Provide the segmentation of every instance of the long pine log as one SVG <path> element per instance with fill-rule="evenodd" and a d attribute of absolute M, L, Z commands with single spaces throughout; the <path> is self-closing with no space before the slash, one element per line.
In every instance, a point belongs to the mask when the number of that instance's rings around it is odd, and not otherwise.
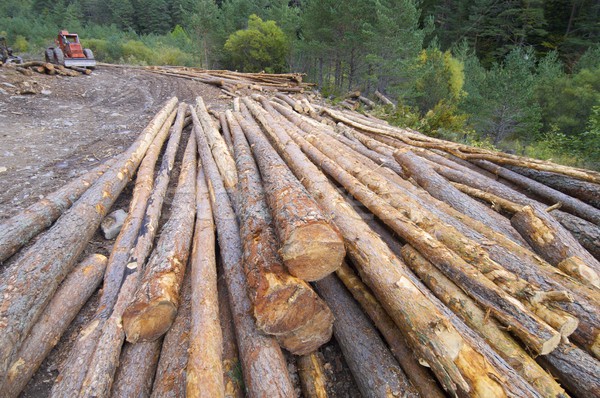
<path fill-rule="evenodd" d="M 111 158 L 91 171 L 75 179 L 14 216 L 0 224 L 0 264 L 7 259 L 39 233 L 50 226 L 67 209 L 99 178 L 112 167 L 116 159 Z"/>
<path fill-rule="evenodd" d="M 408 379 L 376 330 L 340 282 L 333 274 L 315 283 L 318 290 L 331 308 L 335 316 L 334 327 L 335 338 L 339 345 L 363 397 L 387 397 L 391 396 L 418 397 L 418 393 Z M 370 369 L 366 373 L 365 369 Z"/>
<path fill-rule="evenodd" d="M 297 355 L 308 354 L 330 339 L 332 331 L 332 314 L 324 303 L 306 282 L 289 274 L 283 265 L 282 260 L 277 251 L 277 242 L 258 169 L 255 163 L 248 143 L 239 126 L 230 124 L 236 158 L 239 181 L 238 195 L 240 224 L 240 236 L 243 242 L 245 271 L 249 289 L 248 294 L 253 302 L 255 319 L 258 327 L 266 333 L 275 335 L 281 345 L 289 351 Z M 237 121 L 241 123 L 246 131 L 252 129 L 237 112 Z"/>
<path fill-rule="evenodd" d="M 18 353 L 15 361 L 10 366 L 5 384 L 0 386 L 3 396 L 8 398 L 17 397 L 40 366 L 42 362 L 58 342 L 63 334 L 89 298 L 96 290 L 103 277 L 107 261 L 105 256 L 98 254 L 93 254 L 82 261 L 77 267 L 63 282 L 37 322 L 35 327 L 25 340 Z"/>
<path fill-rule="evenodd" d="M 297 357 L 298 370 L 303 396 L 307 398 L 327 398 L 326 379 L 322 360 L 318 351 L 317 351 L 310 354 Z"/>
<path fill-rule="evenodd" d="M 196 125 L 194 131 L 197 138 L 199 152 L 209 190 L 213 215 L 217 229 L 217 234 L 229 296 L 244 378 L 244 383 L 249 396 L 256 397 L 266 396 L 271 397 L 287 397 L 292 396 L 294 390 L 288 374 L 284 357 L 275 339 L 259 332 L 252 316 L 252 305 L 246 293 L 246 277 L 242 268 L 242 244 L 235 215 L 225 187 L 211 153 L 208 142 L 202 129 Z"/>
<path fill-rule="evenodd" d="M 149 397 L 151 392 L 158 361 L 161 350 L 162 338 L 155 341 L 138 343 L 134 344 L 126 343 L 121 351 L 121 356 L 119 362 L 119 366 L 116 370 L 111 390 L 110 396 L 115 397 Z"/>
<path fill-rule="evenodd" d="M 177 98 L 172 98 L 156 115 L 142 133 L 130 147 L 100 179 L 82 195 L 80 199 L 56 222 L 50 230 L 5 271 L 3 279 L 0 283 L 0 292 L 4 304 L 0 310 L 0 326 L 4 329 L 0 336 L 0 380 L 5 378 L 7 369 L 22 342 L 49 301 L 60 283 L 73 267 L 77 259 L 141 161 L 143 156 L 160 128 L 177 103 Z"/>
<path fill-rule="evenodd" d="M 186 370 L 186 396 L 191 397 L 205 396 L 219 398 L 225 396 L 225 387 L 223 377 L 222 354 L 223 345 L 222 333 L 219 318 L 219 304 L 217 284 L 216 247 L 214 223 L 208 189 L 203 169 L 199 163 L 197 178 L 196 209 L 196 220 L 191 261 L 191 322 L 189 335 L 189 357 Z"/>

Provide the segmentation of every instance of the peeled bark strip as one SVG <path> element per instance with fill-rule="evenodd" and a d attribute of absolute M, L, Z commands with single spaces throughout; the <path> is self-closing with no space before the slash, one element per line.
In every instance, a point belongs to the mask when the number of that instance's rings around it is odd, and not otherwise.
<path fill-rule="evenodd" d="M 222 361 L 223 377 L 225 389 L 225 397 L 230 398 L 244 398 L 243 383 L 243 378 L 236 340 L 233 320 L 228 297 L 226 281 L 224 276 L 220 274 L 217 284 L 218 289 L 219 309 L 220 322 L 222 333 L 223 346 L 222 353 Z"/>
<path fill-rule="evenodd" d="M 326 389 L 326 379 L 321 358 L 318 352 L 313 352 L 313 353 L 301 356 L 297 358 L 297 362 L 298 372 L 301 384 L 302 391 L 305 398 L 327 398 L 328 395 Z"/>
<path fill-rule="evenodd" d="M 417 355 L 429 364 L 439 380 L 449 392 L 463 396 L 537 396 L 528 385 L 501 360 L 475 341 L 468 331 L 459 332 L 456 322 L 450 318 L 419 287 L 406 268 L 382 241 L 368 227 L 345 201 L 321 171 L 307 159 L 295 142 L 291 139 L 278 123 L 273 135 L 269 135 L 274 146 L 306 188 L 317 199 L 323 210 L 330 214 L 344 236 L 348 252 L 360 269 L 361 275 L 410 343 Z M 268 102 L 260 100 L 265 108 L 270 111 Z"/>
<path fill-rule="evenodd" d="M 535 170 L 527 168 L 514 166 L 507 166 L 506 168 L 551 187 L 568 195 L 579 199 L 597 208 L 600 208 L 600 185 L 575 179 L 559 174 Z"/>
<path fill-rule="evenodd" d="M 172 98 L 154 118 L 134 143 L 96 183 L 85 192 L 82 196 L 54 225 L 46 234 L 26 251 L 18 260 L 5 270 L 0 287 L 0 295 L 3 299 L 3 305 L 0 309 L 0 328 L 4 329 L 0 336 L 0 380 L 4 379 L 7 370 L 22 342 L 49 301 L 60 283 L 68 273 L 116 199 L 131 177 L 161 126 L 177 103 L 177 98 Z"/>
<path fill-rule="evenodd" d="M 258 328 L 269 334 L 275 335 L 282 346 L 293 354 L 302 355 L 312 352 L 331 338 L 333 318 L 331 313 L 325 304 L 305 281 L 290 275 L 284 267 L 281 258 L 277 252 L 277 240 L 273 230 L 271 217 L 265 201 L 265 196 L 258 170 L 245 137 L 238 125 L 230 125 L 233 138 L 239 179 L 238 192 L 240 232 L 244 250 L 244 265 L 248 286 L 248 293 L 254 305 L 254 315 Z M 237 120 L 243 124 L 245 130 L 251 129 L 240 115 L 236 114 Z"/>
<path fill-rule="evenodd" d="M 442 398 L 446 396 L 426 367 L 422 366 L 414 355 L 412 350 L 393 321 L 385 311 L 381 305 L 364 284 L 357 276 L 348 265 L 344 263 L 336 273 L 338 277 L 361 306 L 383 336 L 389 346 L 391 351 L 410 380 L 422 397 L 435 398 Z"/>
<path fill-rule="evenodd" d="M 0 264 L 16 252 L 21 247 L 27 243 L 40 232 L 47 228 L 66 210 L 99 178 L 115 164 L 116 158 L 111 158 L 91 171 L 77 178 L 61 188 L 51 193 L 26 209 L 0 224 Z"/>
<path fill-rule="evenodd" d="M 419 185 L 433 196 L 446 202 L 464 214 L 480 221 L 509 237 L 518 243 L 522 242 L 521 238 L 517 232 L 511 227 L 509 221 L 500 215 L 492 211 L 484 205 L 474 200 L 454 187 L 446 180 L 433 171 L 421 158 L 408 151 L 401 151 L 399 150 L 395 152 L 395 158 L 405 170 L 406 175 L 416 180 Z"/>
<path fill-rule="evenodd" d="M 600 263 L 580 245 L 578 241 L 545 211 L 537 206 L 525 206 L 511 218 L 511 222 L 514 226 L 542 258 L 585 283 L 598 287 L 600 267 Z M 570 264 L 564 263 L 567 259 Z M 559 267 L 559 263 L 564 265 Z"/>
<path fill-rule="evenodd" d="M 176 315 L 180 299 L 180 291 L 189 252 L 195 216 L 195 209 L 194 204 L 196 192 L 196 140 L 192 133 L 187 145 L 179 178 L 179 182 L 173 203 L 171 216 L 161 231 L 161 236 L 153 257 L 146 266 L 135 298 L 125 311 L 123 315 L 123 327 L 129 342 L 134 343 L 141 341 L 153 341 L 163 335 L 170 327 Z"/>
<path fill-rule="evenodd" d="M 181 119 L 176 119 L 159 171 L 155 180 L 154 187 L 148 202 L 141 228 L 140 235 L 133 236 L 129 228 L 122 229 L 120 235 L 127 239 L 117 238 L 109 262 L 129 264 L 126 271 L 121 271 L 122 265 L 113 267 L 112 283 L 107 283 L 110 278 L 105 278 L 105 284 L 96 315 L 80 334 L 69 355 L 60 368 L 60 374 L 53 388 L 53 396 L 72 397 L 78 393 L 86 375 L 88 365 L 93 355 L 105 322 L 110 316 L 115 305 L 116 295 L 128 295 L 122 290 L 129 291 L 133 294 L 137 285 L 137 274 L 126 284 L 124 272 L 130 274 L 137 271 L 137 264 L 143 265 L 148 257 L 155 236 L 158 231 L 158 222 L 180 139 L 182 130 Z M 131 237 L 135 238 L 135 246 L 132 254 L 129 246 Z M 132 228 L 137 226 L 129 223 Z M 116 278 L 119 274 L 121 279 Z"/>
<path fill-rule="evenodd" d="M 406 263 L 440 300 L 477 332 L 515 369 L 545 397 L 566 397 L 565 392 L 556 381 L 539 366 L 503 328 L 498 322 L 487 317 L 486 312 L 482 309 L 447 277 L 409 245 L 405 245 L 402 250 L 402 254 Z"/>
<path fill-rule="evenodd" d="M 134 344 L 126 343 L 122 349 L 121 356 L 110 396 L 115 397 L 131 397 L 142 398 L 149 397 L 151 392 L 158 361 L 161 350 L 162 339 Z M 82 397 L 87 397 L 90 395 L 82 395 Z"/>
<path fill-rule="evenodd" d="M 214 126 L 203 101 L 201 97 L 196 97 L 196 110 L 197 118 L 201 125 L 208 142 L 215 161 L 223 178 L 226 189 L 235 189 L 238 179 L 235 165 L 235 161 L 229 151 L 225 141 Z"/>
<path fill-rule="evenodd" d="M 559 347 L 547 356 L 539 357 L 538 359 L 558 380 L 566 388 L 575 396 L 583 398 L 600 396 L 600 379 L 598 376 L 600 373 L 600 362 L 576 346 L 568 342 L 562 342 Z"/>
<path fill-rule="evenodd" d="M 36 323 L 35 327 L 24 342 L 14 362 L 10 366 L 5 384 L 0 387 L 3 392 L 3 396 L 7 398 L 18 396 L 46 357 L 54 347 L 80 310 L 99 285 L 103 277 L 107 261 L 106 256 L 95 254 L 84 259 L 70 275 L 64 281 Z"/>
<path fill-rule="evenodd" d="M 187 269 L 181 295 L 181 303 L 178 310 L 177 316 L 171 328 L 167 333 L 163 341 L 156 373 L 152 387 L 152 398 L 178 398 L 186 396 L 186 376 L 189 377 L 189 369 L 188 354 L 191 340 L 190 333 L 191 320 L 192 316 L 191 304 L 191 296 L 192 284 L 190 276 L 190 270 Z M 188 394 L 188 398 L 198 396 Z M 116 397 L 125 395 L 112 395 Z M 203 179 L 203 174 L 200 173 Z"/>
<path fill-rule="evenodd" d="M 345 250 L 343 240 L 339 231 L 323 214 L 319 206 L 297 179 L 261 133 L 250 124 L 240 119 L 245 134 L 250 144 L 257 163 L 260 168 L 266 198 L 269 205 L 281 246 L 279 252 L 286 266 L 291 274 L 299 278 L 309 281 L 318 280 L 339 268 L 345 255 Z M 257 106 L 245 98 L 244 103 L 250 108 Z M 265 119 L 260 123 L 265 128 L 271 128 Z M 255 109 L 254 114 L 259 116 L 260 112 Z"/>
<path fill-rule="evenodd" d="M 168 293 L 163 302 L 168 311 L 164 311 L 160 318 L 144 324 L 149 326 L 140 340 L 155 340 L 163 334 L 158 332 L 169 328 L 174 317 L 168 318 L 178 305 L 180 284 L 184 273 L 193 226 L 193 203 L 195 192 L 195 141 L 192 136 L 188 142 L 182 165 L 177 189 L 173 200 L 171 217 L 163 227 L 156 247 L 145 268 L 148 272 L 144 275 L 151 274 L 155 266 L 160 265 L 173 266 L 167 272 L 167 283 L 162 290 L 147 290 L 150 299 L 157 291 Z M 80 391 L 80 396 L 106 397 L 110 392 L 126 332 L 129 325 L 125 317 L 133 301 L 141 291 L 138 276 L 142 266 L 134 262 L 129 262 L 118 300 L 111 315 L 104 325 Z M 162 302 L 158 301 L 157 306 L 160 312 Z M 140 337 L 136 329 L 133 337 Z M 150 305 L 157 302 L 150 300 Z"/>
<path fill-rule="evenodd" d="M 286 363 L 280 348 L 274 338 L 266 336 L 257 330 L 252 314 L 252 305 L 246 293 L 246 277 L 242 269 L 242 246 L 235 214 L 233 210 L 216 164 L 211 154 L 208 142 L 201 129 L 195 128 L 199 152 L 209 190 L 214 220 L 217 227 L 217 234 L 228 290 L 244 377 L 245 385 L 249 396 L 256 397 L 288 397 L 294 395 L 294 389 L 288 374 Z"/>
<path fill-rule="evenodd" d="M 316 282 L 317 289 L 331 308 L 335 316 L 334 327 L 334 334 L 362 395 L 366 397 L 390 397 L 388 396 L 418 397 L 419 395 L 401 369 L 399 365 L 372 325 L 340 282 L 333 275 Z"/>
<path fill-rule="evenodd" d="M 579 200 L 538 182 L 507 169 L 484 160 L 472 161 L 479 166 L 487 170 L 520 186 L 528 191 L 549 201 L 553 204 L 559 202 L 562 204 L 562 208 L 570 213 L 596 224 L 600 224 L 600 210 Z"/>
<path fill-rule="evenodd" d="M 214 224 L 208 189 L 202 167 L 199 164 L 197 176 L 196 211 L 196 220 L 191 261 L 191 320 L 189 356 L 187 366 L 186 389 L 188 397 L 197 397 L 203 395 L 218 398 L 225 396 L 222 363 L 222 333 L 219 321 L 219 302 L 218 298 Z"/>

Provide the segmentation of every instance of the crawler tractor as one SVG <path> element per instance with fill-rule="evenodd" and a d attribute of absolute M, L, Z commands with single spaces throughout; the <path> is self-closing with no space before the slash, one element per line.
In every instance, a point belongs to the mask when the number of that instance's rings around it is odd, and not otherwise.
<path fill-rule="evenodd" d="M 65 30 L 59 31 L 59 32 L 55 41 L 57 47 L 50 47 L 46 49 L 45 56 L 47 62 L 67 66 L 86 67 L 92 69 L 97 65 L 93 54 L 90 49 L 83 49 L 77 34 L 71 33 Z"/>

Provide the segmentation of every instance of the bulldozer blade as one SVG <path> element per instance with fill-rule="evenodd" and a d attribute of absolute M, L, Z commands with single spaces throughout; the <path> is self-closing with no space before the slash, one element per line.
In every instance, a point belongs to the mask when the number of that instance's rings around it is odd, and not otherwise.
<path fill-rule="evenodd" d="M 96 66 L 96 61 L 93 59 L 87 59 L 83 58 L 81 59 L 65 59 L 64 62 L 64 66 L 67 67 L 73 66 L 80 67 L 92 67 L 92 68 Z"/>

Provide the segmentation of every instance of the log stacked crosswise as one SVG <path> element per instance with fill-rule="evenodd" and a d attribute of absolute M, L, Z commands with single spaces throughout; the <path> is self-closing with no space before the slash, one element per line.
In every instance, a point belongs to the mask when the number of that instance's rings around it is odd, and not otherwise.
<path fill-rule="evenodd" d="M 300 74 L 279 75 L 150 66 L 150 72 L 217 85 L 224 94 L 218 107 L 199 96 L 188 105 L 173 98 L 163 105 L 128 150 L 85 174 L 0 225 L 0 396 L 18 397 L 54 345 L 69 347 L 50 393 L 52 397 L 244 397 L 336 396 L 336 375 L 326 354 L 328 345 L 338 347 L 356 392 L 369 397 L 597 397 L 600 389 L 600 173 L 445 141 L 392 125 L 356 111 L 362 104 L 369 109 L 395 105 L 378 91 L 372 100 L 355 91 L 338 107 L 329 106 L 310 93 Z M 106 259 L 89 244 L 103 218 L 115 203 L 130 203 L 128 216 Z M 89 321 L 76 329 L 71 345 L 60 339 L 81 310 Z M 86 302 L 101 285 L 98 301 Z M 294 367 L 298 367 L 300 383 L 294 386 Z"/>

